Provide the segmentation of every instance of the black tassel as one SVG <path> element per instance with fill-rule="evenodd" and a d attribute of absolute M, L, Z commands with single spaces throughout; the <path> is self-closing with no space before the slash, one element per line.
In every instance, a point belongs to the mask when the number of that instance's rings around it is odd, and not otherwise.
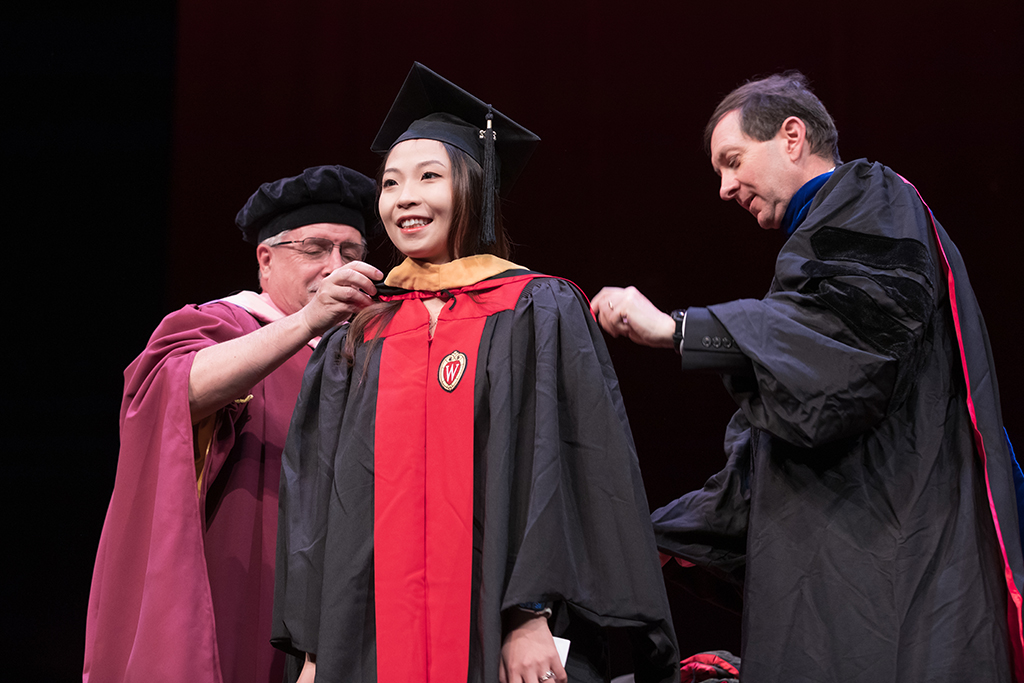
<path fill-rule="evenodd" d="M 484 175 L 480 241 L 482 245 L 492 245 L 496 240 L 494 222 L 494 213 L 495 207 L 494 203 L 496 179 L 495 162 L 495 140 L 496 134 L 492 127 L 493 111 L 490 107 L 486 117 L 486 129 L 480 132 L 484 140 L 483 171 Z"/>

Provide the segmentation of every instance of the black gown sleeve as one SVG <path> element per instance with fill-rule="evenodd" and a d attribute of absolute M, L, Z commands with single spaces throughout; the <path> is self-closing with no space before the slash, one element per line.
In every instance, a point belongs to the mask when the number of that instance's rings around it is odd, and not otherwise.
<path fill-rule="evenodd" d="M 638 681 L 678 681 L 678 652 L 651 527 L 646 496 L 618 382 L 600 331 L 582 295 L 569 282 L 541 277 L 526 287 L 512 316 L 495 320 L 487 368 L 490 414 L 485 428 L 488 475 L 485 499 L 487 515 L 507 515 L 507 533 L 486 533 L 483 557 L 504 562 L 505 584 L 491 597 L 502 611 L 531 600 L 551 601 L 564 608 L 569 621 L 587 624 L 591 628 L 622 627 L 634 636 Z M 573 647 L 584 653 L 586 642 Z"/>
<path fill-rule="evenodd" d="M 335 455 L 340 431 L 330 423 L 322 424 L 322 416 L 342 421 L 345 411 L 350 369 L 340 355 L 345 336 L 345 328 L 335 328 L 321 340 L 308 363 L 283 454 L 279 502 L 278 536 L 272 639 L 274 646 L 301 658 L 307 652 L 316 654 L 319 642 L 319 619 L 324 579 L 324 556 L 330 495 L 334 480 Z"/>
<path fill-rule="evenodd" d="M 726 384 L 752 425 L 801 448 L 813 447 L 866 432 L 904 403 L 918 371 L 940 294 L 936 287 L 940 278 L 928 214 L 913 189 L 892 173 L 853 163 L 835 172 L 805 223 L 789 239 L 777 258 L 775 282 L 763 300 L 740 300 L 708 307 L 753 364 L 754 378 L 726 377 Z"/>

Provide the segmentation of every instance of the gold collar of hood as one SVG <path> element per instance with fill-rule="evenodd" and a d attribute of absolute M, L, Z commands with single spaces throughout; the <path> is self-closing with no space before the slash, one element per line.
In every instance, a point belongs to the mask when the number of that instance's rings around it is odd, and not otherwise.
<path fill-rule="evenodd" d="M 489 254 L 482 254 L 463 258 L 439 265 L 418 261 L 408 258 L 398 266 L 392 269 L 385 280 L 386 285 L 414 291 L 430 291 L 435 292 L 471 285 L 511 269 L 526 269 L 516 264 Z"/>

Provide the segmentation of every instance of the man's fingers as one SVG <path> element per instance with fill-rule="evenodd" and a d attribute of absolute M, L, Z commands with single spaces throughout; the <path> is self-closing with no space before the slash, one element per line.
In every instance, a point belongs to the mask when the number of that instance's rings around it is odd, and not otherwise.
<path fill-rule="evenodd" d="M 353 286 L 372 295 L 376 293 L 375 281 L 383 280 L 383 275 L 380 270 L 369 264 L 359 261 L 353 261 L 333 271 L 326 279 L 332 282 Z"/>
<path fill-rule="evenodd" d="M 614 337 L 628 335 L 630 331 L 629 319 L 629 315 L 628 311 L 630 302 L 628 298 L 621 298 L 615 301 L 609 298 L 601 308 L 600 313 L 600 320 L 605 330 Z"/>
<path fill-rule="evenodd" d="M 380 270 L 368 263 L 361 261 L 353 261 L 335 270 L 337 272 L 345 270 L 358 272 L 368 278 L 375 281 L 379 281 L 383 279 L 383 274 Z"/>
<path fill-rule="evenodd" d="M 335 305 L 340 304 L 345 307 L 355 307 L 358 311 L 372 302 L 371 294 L 366 292 L 362 288 L 346 283 L 329 282 L 325 280 L 321 284 L 316 297 L 320 304 L 332 309 Z"/>
<path fill-rule="evenodd" d="M 614 300 L 620 296 L 623 289 L 616 287 L 604 287 L 595 295 L 591 301 L 591 312 L 596 316 L 600 317 L 608 307 L 610 301 L 614 306 Z"/>
<path fill-rule="evenodd" d="M 616 320 L 614 299 L 617 288 L 604 288 L 592 299 L 590 308 L 592 313 L 595 317 L 601 327 L 609 334 L 617 337 Z"/>
<path fill-rule="evenodd" d="M 370 296 L 375 295 L 377 291 L 373 280 L 366 273 L 353 269 L 349 269 L 346 267 L 337 269 L 322 281 L 329 286 L 335 286 L 343 288 L 350 288 L 360 293 Z M 373 272 L 380 273 L 370 267 Z"/>

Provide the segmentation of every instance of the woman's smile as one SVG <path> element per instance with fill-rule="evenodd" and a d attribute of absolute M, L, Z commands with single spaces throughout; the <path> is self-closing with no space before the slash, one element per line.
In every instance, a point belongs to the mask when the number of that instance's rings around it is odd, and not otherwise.
<path fill-rule="evenodd" d="M 398 224 L 401 230 L 405 234 L 412 234 L 420 231 L 424 227 L 432 222 L 432 219 L 424 218 L 409 218 L 399 220 Z"/>

